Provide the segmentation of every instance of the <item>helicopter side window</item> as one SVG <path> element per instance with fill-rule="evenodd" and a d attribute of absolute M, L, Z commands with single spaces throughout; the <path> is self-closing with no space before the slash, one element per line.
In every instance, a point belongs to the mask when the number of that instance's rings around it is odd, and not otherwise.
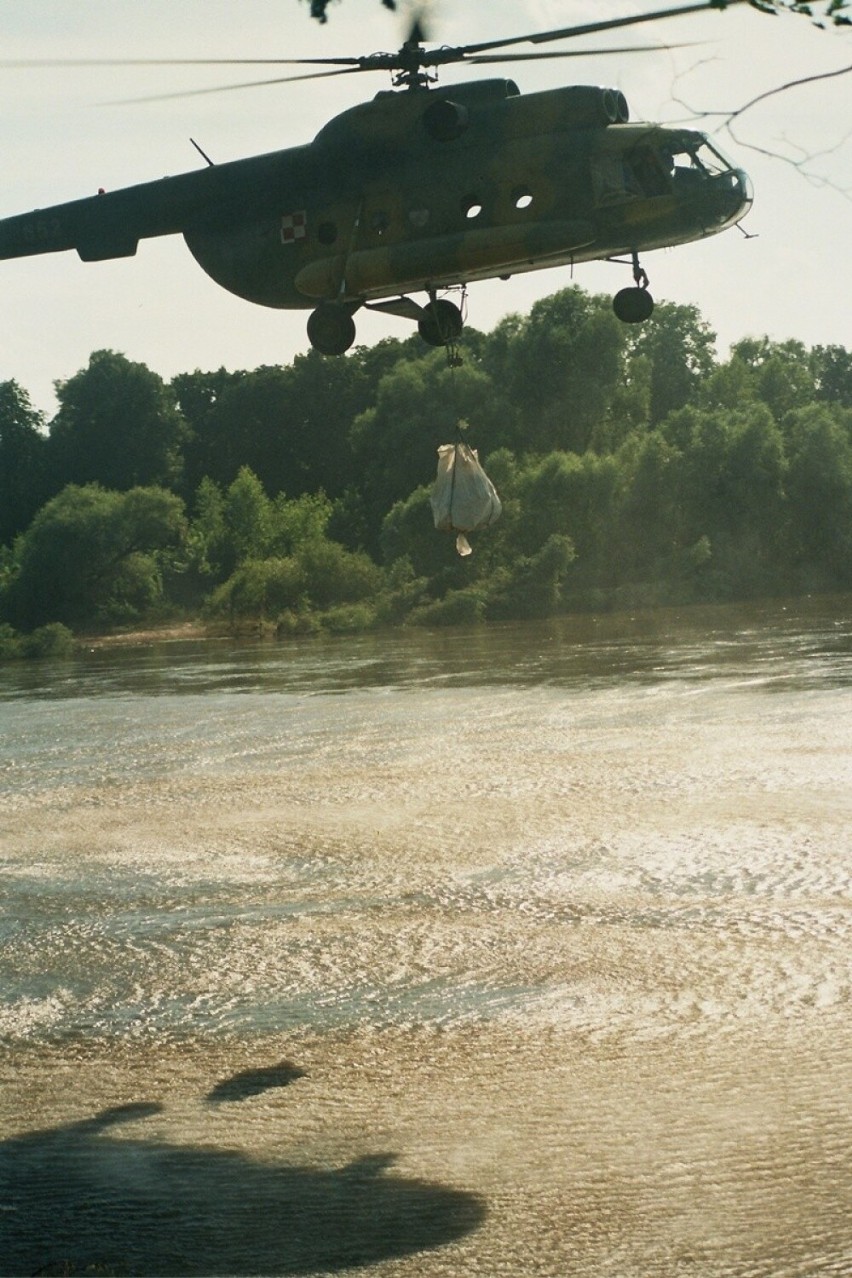
<path fill-rule="evenodd" d="M 642 193 L 650 197 L 668 194 L 670 187 L 669 173 L 671 169 L 670 158 L 650 147 L 641 147 L 630 153 L 629 162 Z"/>
<path fill-rule="evenodd" d="M 637 197 L 640 193 L 637 181 L 632 169 L 619 154 L 602 154 L 595 158 L 592 165 L 592 172 L 596 201 L 598 205 L 611 203 Z"/>

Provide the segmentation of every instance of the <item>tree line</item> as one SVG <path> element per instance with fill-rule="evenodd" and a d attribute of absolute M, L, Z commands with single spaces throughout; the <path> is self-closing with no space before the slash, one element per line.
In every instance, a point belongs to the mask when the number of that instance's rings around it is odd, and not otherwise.
<path fill-rule="evenodd" d="M 846 348 L 746 337 L 720 360 L 712 331 L 694 307 L 662 303 L 642 327 L 621 326 L 606 299 L 571 286 L 535 303 L 527 316 L 510 315 L 488 334 L 467 329 L 460 368 L 416 337 L 386 340 L 332 360 L 310 352 L 286 366 L 184 373 L 169 381 L 113 350 L 93 352 L 87 367 L 56 387 L 58 410 L 48 422 L 15 381 L 0 382 L 0 652 L 49 651 L 76 632 L 193 615 L 230 627 L 262 624 L 283 633 L 550 615 L 561 611 L 847 589 L 852 585 L 852 354 Z M 475 537 L 475 554 L 461 561 L 448 537 L 434 531 L 429 504 L 438 446 L 461 436 L 477 449 L 504 502 L 501 522 Z"/>

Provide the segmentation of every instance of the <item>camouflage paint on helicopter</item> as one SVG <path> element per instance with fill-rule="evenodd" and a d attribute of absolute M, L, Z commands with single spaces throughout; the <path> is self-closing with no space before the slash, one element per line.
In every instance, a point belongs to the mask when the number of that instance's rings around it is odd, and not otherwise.
<path fill-rule="evenodd" d="M 86 262 L 133 255 L 141 238 L 181 233 L 199 264 L 218 285 L 247 300 L 268 307 L 309 309 L 308 338 L 323 354 L 343 353 L 355 340 L 354 312 L 364 306 L 415 319 L 426 342 L 448 345 L 462 330 L 461 310 L 438 293 L 484 279 L 629 254 L 635 283 L 614 298 L 616 314 L 629 323 L 647 318 L 654 306 L 638 254 L 711 236 L 741 220 L 751 205 L 750 181 L 698 131 L 629 122 L 627 103 L 620 91 L 590 86 L 571 86 L 523 95 L 512 79 L 492 79 L 434 89 L 421 70 L 433 57 L 452 61 L 476 46 L 430 54 L 412 40 L 397 54 L 356 61 L 403 67 L 397 81 L 405 90 L 384 92 L 328 121 L 311 143 L 0 220 L 0 259 L 75 249 Z M 412 293 L 426 293 L 426 305 L 414 301 Z"/>

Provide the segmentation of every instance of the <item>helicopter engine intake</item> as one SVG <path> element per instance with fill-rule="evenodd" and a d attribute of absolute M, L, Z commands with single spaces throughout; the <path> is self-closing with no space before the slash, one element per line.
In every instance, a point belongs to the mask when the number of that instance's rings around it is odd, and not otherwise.
<path fill-rule="evenodd" d="M 422 121 L 429 135 L 437 141 L 451 141 L 461 136 L 468 127 L 470 122 L 468 109 L 463 105 L 443 97 L 432 103 L 423 114 Z"/>
<path fill-rule="evenodd" d="M 615 124 L 628 123 L 630 116 L 629 108 L 625 96 L 620 90 L 602 87 L 578 85 L 558 90 L 561 101 L 563 120 L 573 125 L 607 126 Z"/>

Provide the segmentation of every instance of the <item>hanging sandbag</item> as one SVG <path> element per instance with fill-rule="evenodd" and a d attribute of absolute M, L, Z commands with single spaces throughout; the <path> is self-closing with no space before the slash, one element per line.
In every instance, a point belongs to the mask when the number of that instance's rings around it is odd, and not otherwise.
<path fill-rule="evenodd" d="M 430 500 L 436 529 L 460 534 L 457 540 L 457 548 L 463 556 L 472 552 L 464 534 L 489 526 L 499 518 L 502 508 L 498 493 L 479 462 L 477 451 L 462 442 L 442 445 L 438 449 L 438 469 Z"/>

